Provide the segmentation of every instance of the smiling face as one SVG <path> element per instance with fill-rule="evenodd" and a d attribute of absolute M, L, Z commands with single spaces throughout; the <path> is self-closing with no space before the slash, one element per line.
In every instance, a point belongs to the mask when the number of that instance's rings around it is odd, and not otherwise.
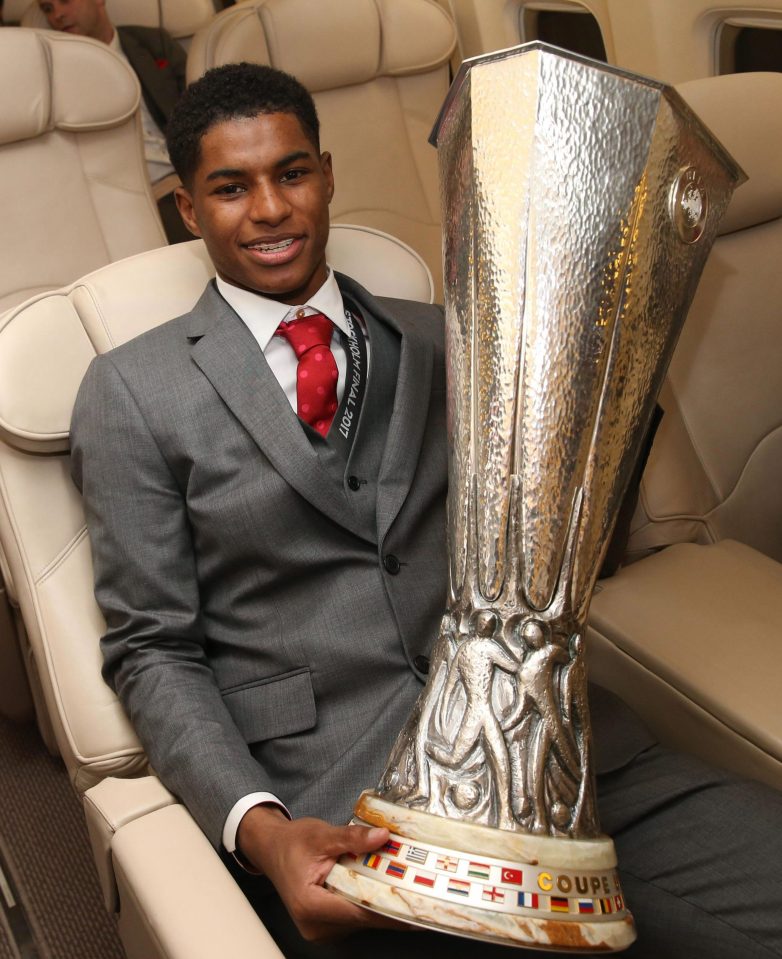
<path fill-rule="evenodd" d="M 39 0 L 39 7 L 46 17 L 49 24 L 53 29 L 91 38 L 107 43 L 111 41 L 113 30 L 105 8 L 105 0 Z"/>
<path fill-rule="evenodd" d="M 320 153 L 304 132 L 297 117 L 289 113 L 273 113 L 222 121 L 210 127 L 200 140 L 200 160 L 190 182 L 176 191 L 178 208 L 189 231 L 203 238 L 219 275 L 228 282 L 291 305 L 305 303 L 327 278 L 325 250 L 329 229 L 328 209 L 334 187 L 330 154 Z"/>

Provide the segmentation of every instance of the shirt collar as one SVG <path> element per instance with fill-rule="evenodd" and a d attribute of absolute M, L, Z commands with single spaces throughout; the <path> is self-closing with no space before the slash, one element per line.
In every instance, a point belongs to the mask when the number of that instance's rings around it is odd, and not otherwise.
<path fill-rule="evenodd" d="M 341 292 L 337 283 L 333 270 L 329 269 L 327 278 L 324 283 L 304 305 L 290 306 L 254 292 L 235 286 L 216 275 L 216 285 L 220 294 L 251 330 L 264 351 L 281 322 L 295 318 L 297 311 L 304 309 L 308 312 L 319 312 L 324 314 L 341 330 L 347 335 L 348 331 Z"/>

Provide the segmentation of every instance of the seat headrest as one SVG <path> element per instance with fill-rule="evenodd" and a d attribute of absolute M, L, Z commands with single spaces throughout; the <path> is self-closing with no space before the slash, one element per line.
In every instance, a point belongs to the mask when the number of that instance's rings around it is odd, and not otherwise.
<path fill-rule="evenodd" d="M 158 324 L 190 310 L 215 272 L 201 240 L 149 251 L 109 264 L 58 291 L 38 295 L 0 317 L 0 436 L 14 446 L 42 453 L 67 451 L 70 416 L 80 383 L 94 355 L 105 352 Z"/>
<path fill-rule="evenodd" d="M 17 28 L 3 28 L 0 32 L 0 145 L 36 137 L 55 128 L 71 131 L 99 130 L 119 125 L 133 115 L 139 104 L 140 90 L 135 74 L 124 60 L 103 44 L 89 39 L 56 33 Z"/>
<path fill-rule="evenodd" d="M 107 0 L 106 7 L 110 21 L 117 26 L 140 26 L 157 28 L 162 26 L 173 38 L 189 37 L 215 17 L 215 9 L 212 0 Z M 21 17 L 22 26 L 46 29 L 48 25 L 46 18 L 39 8 L 37 0 L 33 0 Z"/>
<path fill-rule="evenodd" d="M 152 250 L 106 265 L 61 290 L 38 295 L 0 317 L 0 436 L 12 446 L 38 453 L 64 452 L 68 449 L 70 417 L 79 385 L 92 359 L 161 323 L 191 310 L 215 271 L 202 240 Z M 422 258 L 406 244 L 378 230 L 345 224 L 331 226 L 326 256 L 333 269 L 350 275 L 374 294 L 432 302 L 434 290 L 431 274 Z"/>
<path fill-rule="evenodd" d="M 456 43 L 455 27 L 445 11 L 433 0 L 317 0 L 250 0 L 224 11 L 206 31 L 214 32 L 205 67 L 241 60 L 266 63 L 294 75 L 313 93 L 368 82 L 380 76 L 399 76 L 429 71 L 448 61 Z"/>
<path fill-rule="evenodd" d="M 705 78 L 680 84 L 675 88 L 748 175 L 748 181 L 737 189 L 719 229 L 722 235 L 782 217 L 782 164 L 778 161 L 782 147 L 782 73 L 739 73 Z"/>

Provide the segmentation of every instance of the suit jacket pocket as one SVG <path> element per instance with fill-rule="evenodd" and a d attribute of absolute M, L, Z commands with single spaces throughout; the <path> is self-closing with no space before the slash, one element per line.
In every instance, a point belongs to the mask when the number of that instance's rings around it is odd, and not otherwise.
<path fill-rule="evenodd" d="M 300 732 L 312 728 L 316 721 L 316 710 L 310 672 L 306 666 L 294 671 L 223 691 L 224 702 L 246 742 L 251 744 Z"/>

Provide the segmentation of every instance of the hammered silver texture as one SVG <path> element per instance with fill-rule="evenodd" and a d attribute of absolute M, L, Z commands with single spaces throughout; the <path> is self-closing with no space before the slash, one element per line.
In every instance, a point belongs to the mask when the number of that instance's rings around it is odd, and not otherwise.
<path fill-rule="evenodd" d="M 457 77 L 436 129 L 443 209 L 448 412 L 450 440 L 448 512 L 449 603 L 433 654 L 428 683 L 393 750 L 377 792 L 384 799 L 438 815 L 541 835 L 589 839 L 600 833 L 595 805 L 583 638 L 591 595 L 617 512 L 654 408 L 655 399 L 721 217 L 742 173 L 671 88 L 538 44 L 467 61 Z"/>

